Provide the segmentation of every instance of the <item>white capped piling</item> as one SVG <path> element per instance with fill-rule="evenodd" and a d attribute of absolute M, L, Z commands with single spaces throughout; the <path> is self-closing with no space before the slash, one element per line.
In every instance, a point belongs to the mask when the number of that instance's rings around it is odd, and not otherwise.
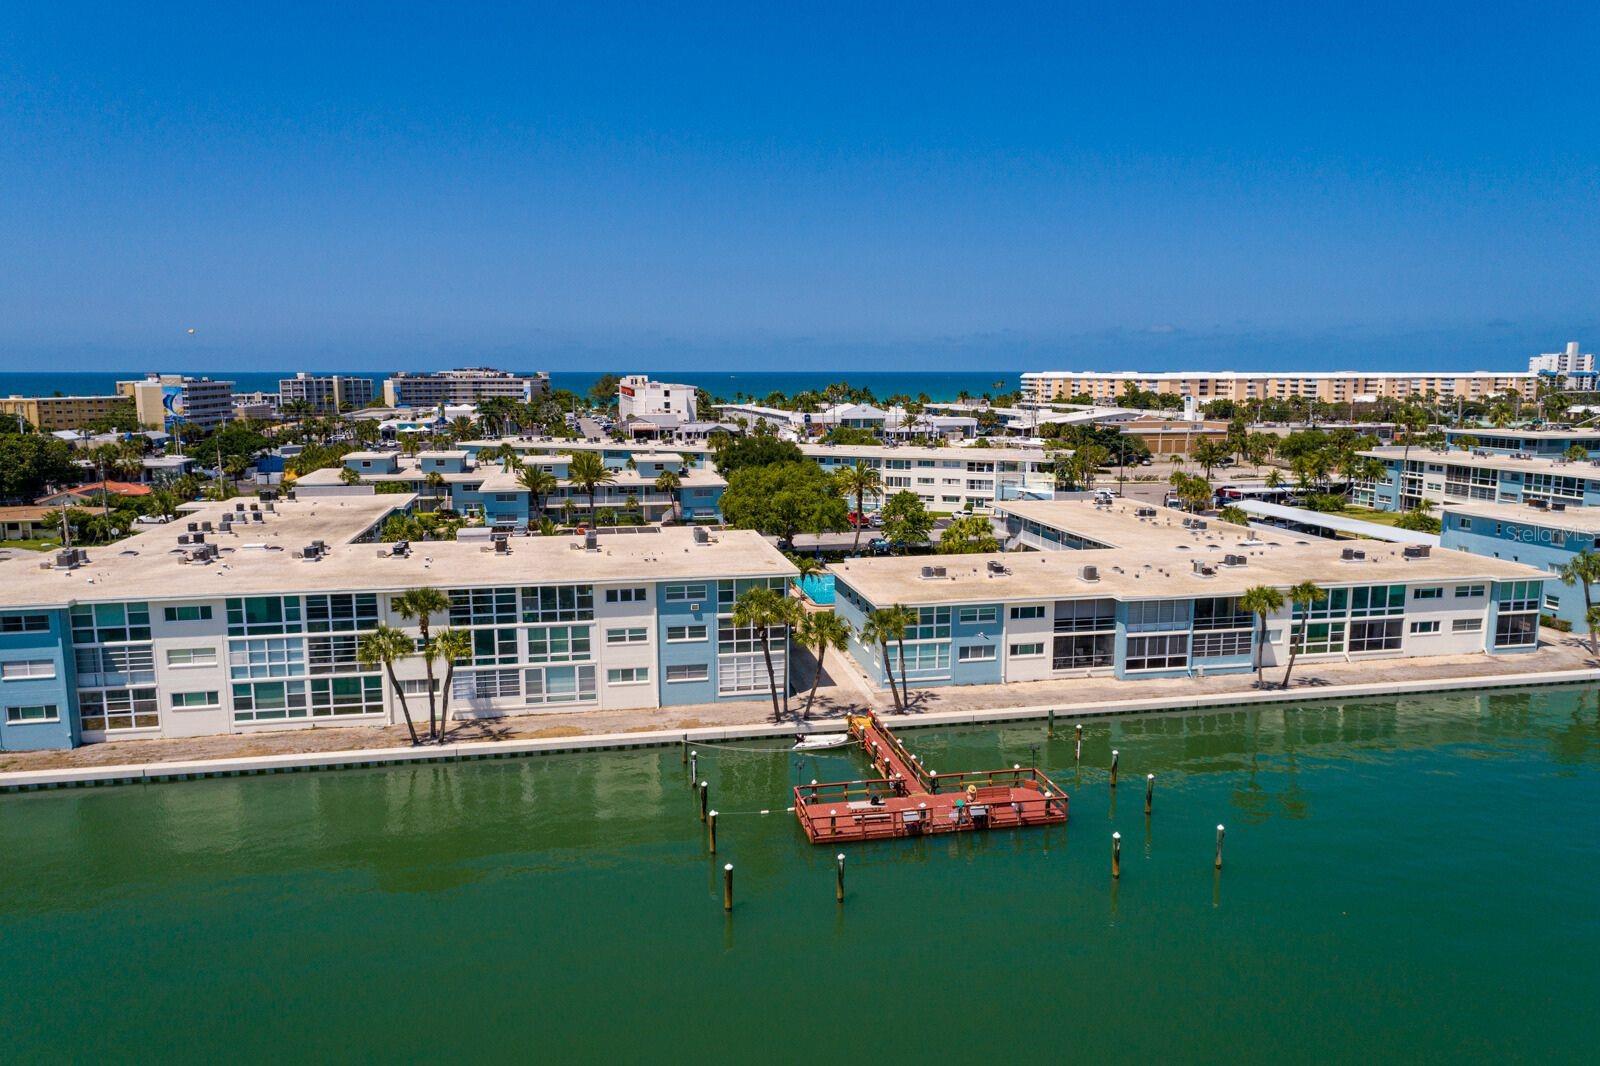
<path fill-rule="evenodd" d="M 1153 802 L 1153 792 L 1155 780 L 1155 775 L 1152 773 L 1147 774 L 1144 807 L 1144 813 L 1147 817 L 1151 815 Z"/>
<path fill-rule="evenodd" d="M 1075 760 L 1081 762 L 1082 740 L 1083 728 L 1081 724 L 1077 724 L 1075 727 L 1076 738 L 1075 743 Z"/>
<path fill-rule="evenodd" d="M 1120 878 L 1120 867 L 1121 835 L 1119 831 L 1112 834 L 1112 847 L 1111 870 L 1113 879 Z"/>
<path fill-rule="evenodd" d="M 725 912 L 730 912 L 733 908 L 733 864 L 725 864 L 723 871 L 723 905 Z"/>
<path fill-rule="evenodd" d="M 1224 825 L 1220 824 L 1216 828 L 1216 847 L 1214 869 L 1221 870 L 1223 863 L 1223 849 L 1225 833 L 1225 829 Z"/>
<path fill-rule="evenodd" d="M 717 849 L 717 820 L 718 812 L 712 809 L 708 814 L 708 846 L 709 854 L 715 855 Z"/>
<path fill-rule="evenodd" d="M 708 793 L 709 787 L 707 782 L 701 781 L 698 786 L 699 794 L 700 818 L 702 822 L 706 822 L 708 815 Z"/>
<path fill-rule="evenodd" d="M 1110 787 L 1114 790 L 1117 786 L 1118 779 L 1119 753 L 1117 750 L 1113 750 L 1110 771 Z"/>
<path fill-rule="evenodd" d="M 845 901 L 845 853 L 838 853 L 836 857 L 836 901 L 841 904 Z"/>
<path fill-rule="evenodd" d="M 698 754 L 696 750 L 689 753 L 689 781 L 692 789 L 699 777 L 698 772 Z"/>

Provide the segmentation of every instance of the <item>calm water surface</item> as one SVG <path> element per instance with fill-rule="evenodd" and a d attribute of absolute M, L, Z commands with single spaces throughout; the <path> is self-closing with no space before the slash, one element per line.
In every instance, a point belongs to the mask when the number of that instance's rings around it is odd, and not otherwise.
<path fill-rule="evenodd" d="M 835 907 L 830 852 L 805 844 L 784 807 L 794 780 L 858 775 L 855 758 L 703 748 L 701 766 L 722 819 L 719 856 L 709 858 L 677 750 L 232 780 L 0 797 L 0 1001 L 7 1061 L 113 1058 L 251 1061 L 292 1058 L 610 1061 L 933 1061 L 1164 1057 L 1175 1060 L 1578 1059 L 1600 1038 L 1600 706 L 1592 690 L 1559 689 L 1095 722 L 1087 726 L 1083 769 L 1075 770 L 1070 724 L 1048 743 L 1042 726 L 906 732 L 908 744 L 939 770 L 1043 761 L 1073 794 L 1068 827 L 851 848 L 848 903 Z M 721 862 L 736 864 L 737 909 L 729 921 L 720 910 Z M 1124 834 L 1124 876 L 1113 886 L 1108 872 L 1110 832 Z M 1210 864 L 1216 823 L 1228 824 L 1226 868 L 1218 879 Z M 1104 772 L 1113 746 L 1121 750 L 1122 786 L 1114 798 Z M 1155 818 L 1141 814 L 1144 773 L 1158 774 Z"/>

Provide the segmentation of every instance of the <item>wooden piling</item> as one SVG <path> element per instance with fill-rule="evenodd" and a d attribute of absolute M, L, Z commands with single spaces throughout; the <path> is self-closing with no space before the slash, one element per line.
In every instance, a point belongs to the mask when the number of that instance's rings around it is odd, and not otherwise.
<path fill-rule="evenodd" d="M 1114 832 L 1112 836 L 1112 849 L 1111 870 L 1113 879 L 1120 878 L 1120 862 L 1121 840 L 1120 832 Z"/>
<path fill-rule="evenodd" d="M 1076 738 L 1075 743 L 1075 760 L 1081 762 L 1082 738 L 1083 728 L 1081 724 L 1077 724 L 1075 727 Z"/>
<path fill-rule="evenodd" d="M 1113 750 L 1110 771 L 1110 787 L 1114 790 L 1117 786 L 1118 779 L 1119 753 L 1117 750 Z"/>
<path fill-rule="evenodd" d="M 689 753 L 689 782 L 692 789 L 699 777 L 698 772 L 698 755 L 696 750 Z"/>
<path fill-rule="evenodd" d="M 709 854 L 715 855 L 717 849 L 717 813 L 714 809 L 708 812 L 708 844 Z"/>
<path fill-rule="evenodd" d="M 845 901 L 845 853 L 839 853 L 836 857 L 836 901 L 841 904 Z"/>
<path fill-rule="evenodd" d="M 1153 802 L 1153 793 L 1155 778 L 1153 773 L 1147 773 L 1144 808 L 1144 813 L 1147 817 L 1151 815 Z"/>
<path fill-rule="evenodd" d="M 685 732 L 681 746 L 681 763 L 686 765 L 688 760 L 688 737 Z"/>
<path fill-rule="evenodd" d="M 1223 849 L 1225 833 L 1225 829 L 1224 825 L 1219 824 L 1216 829 L 1216 847 L 1214 868 L 1220 870 L 1223 865 Z"/>
<path fill-rule="evenodd" d="M 1047 718 L 1047 738 L 1053 739 L 1055 734 L 1055 712 L 1053 708 L 1048 711 Z"/>
<path fill-rule="evenodd" d="M 726 864 L 723 869 L 723 905 L 725 912 L 730 912 L 733 908 L 733 872 L 734 868 L 732 864 Z"/>
<path fill-rule="evenodd" d="M 699 784 L 700 818 L 703 823 L 707 821 L 708 811 L 708 793 L 709 787 L 707 782 L 701 781 Z"/>

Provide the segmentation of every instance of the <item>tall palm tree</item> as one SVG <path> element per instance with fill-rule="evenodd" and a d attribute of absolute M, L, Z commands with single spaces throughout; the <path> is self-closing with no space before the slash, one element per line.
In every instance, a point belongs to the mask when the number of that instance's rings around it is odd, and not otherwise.
<path fill-rule="evenodd" d="M 437 588 L 420 587 L 410 589 L 391 600 L 391 607 L 400 617 L 417 624 L 421 648 L 423 652 L 428 686 L 430 737 L 437 736 L 436 729 L 437 696 L 435 689 L 434 656 L 430 654 L 431 634 L 431 619 L 433 615 L 448 612 L 450 605 L 449 597 Z"/>
<path fill-rule="evenodd" d="M 1585 617 L 1589 635 L 1588 643 L 1591 656 L 1597 654 L 1597 644 L 1596 627 L 1589 620 L 1590 610 L 1594 605 L 1592 599 L 1592 585 L 1600 580 L 1600 553 L 1586 549 L 1571 558 L 1559 571 L 1559 576 L 1563 583 L 1568 585 L 1581 584 L 1585 606 Z"/>
<path fill-rule="evenodd" d="M 856 505 L 855 509 L 858 520 L 855 524 L 855 532 L 852 553 L 858 552 L 865 501 L 870 498 L 876 499 L 882 493 L 883 483 L 879 471 L 858 460 L 853 466 L 842 468 L 836 476 L 839 489 L 847 498 L 853 497 Z"/>
<path fill-rule="evenodd" d="M 657 490 L 666 494 L 669 498 L 674 520 L 681 518 L 679 505 L 678 492 L 682 484 L 682 479 L 677 472 L 670 470 L 665 470 L 654 479 L 654 486 Z"/>
<path fill-rule="evenodd" d="M 541 467 L 525 465 L 517 470 L 517 480 L 529 493 L 537 516 L 543 518 L 547 499 L 559 486 L 558 479 L 549 471 Z"/>
<path fill-rule="evenodd" d="M 469 633 L 460 629 L 450 628 L 441 632 L 426 645 L 424 655 L 431 673 L 432 664 L 435 659 L 442 659 L 445 664 L 445 675 L 443 679 L 438 729 L 432 736 L 436 743 L 443 745 L 448 729 L 448 708 L 456 663 L 472 655 L 472 639 Z"/>
<path fill-rule="evenodd" d="M 1288 599 L 1295 607 L 1295 616 L 1291 624 L 1291 637 L 1288 662 L 1281 687 L 1287 689 L 1289 684 L 1290 676 L 1300 648 L 1303 643 L 1307 615 L 1311 606 L 1327 598 L 1327 592 L 1312 582 L 1307 581 L 1296 584 L 1288 590 Z"/>
<path fill-rule="evenodd" d="M 800 643 L 816 652 L 816 662 L 812 685 L 802 714 L 802 718 L 809 718 L 823 672 L 824 658 L 827 650 L 831 648 L 841 653 L 847 650 L 849 640 L 854 631 L 850 624 L 832 611 L 809 612 L 802 616 L 797 632 Z"/>
<path fill-rule="evenodd" d="M 361 638 L 357 647 L 357 661 L 368 669 L 381 665 L 386 673 L 400 704 L 413 746 L 421 744 L 410 712 L 407 697 L 395 674 L 394 663 L 415 653 L 415 643 L 406 633 L 385 624 L 380 624 L 372 631 Z"/>
<path fill-rule="evenodd" d="M 1258 585 L 1247 588 L 1238 601 L 1238 607 L 1255 615 L 1257 622 L 1257 634 L 1255 646 L 1255 668 L 1257 675 L 1257 688 L 1263 687 L 1263 656 L 1266 639 L 1266 627 L 1269 616 L 1282 609 L 1285 600 L 1281 590 L 1271 586 Z"/>
<path fill-rule="evenodd" d="M 598 453 L 591 451 L 576 451 L 571 453 L 568 471 L 568 481 L 588 495 L 590 506 L 589 518 L 592 523 L 596 518 L 596 491 L 599 486 L 615 483 L 617 473 L 606 466 Z"/>
<path fill-rule="evenodd" d="M 765 587 L 756 587 L 747 591 L 735 601 L 732 619 L 733 627 L 753 629 L 761 646 L 769 679 L 769 689 L 773 706 L 773 722 L 781 721 L 782 715 L 770 645 L 772 630 L 791 626 L 796 622 L 800 609 L 795 601 L 782 594 Z"/>
<path fill-rule="evenodd" d="M 898 660 L 901 682 L 901 697 L 904 708 L 909 709 L 909 687 L 905 659 L 905 640 L 907 632 L 917 626 L 920 620 L 920 613 L 915 609 L 897 604 L 889 609 L 890 620 L 889 627 L 897 646 Z"/>

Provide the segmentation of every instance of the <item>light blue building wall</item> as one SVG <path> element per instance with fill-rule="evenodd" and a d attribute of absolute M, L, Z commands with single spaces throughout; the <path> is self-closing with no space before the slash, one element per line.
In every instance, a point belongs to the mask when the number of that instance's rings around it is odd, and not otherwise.
<path fill-rule="evenodd" d="M 1449 446 L 1456 449 L 1462 438 L 1470 438 L 1474 448 L 1499 454 L 1522 454 L 1550 458 L 1562 456 L 1574 445 L 1581 447 L 1591 456 L 1600 455 L 1600 431 L 1576 429 L 1567 431 L 1521 431 L 1511 429 L 1457 427 L 1445 429 L 1444 435 Z"/>
<path fill-rule="evenodd" d="M 686 599 L 684 583 L 656 586 L 659 694 L 662 706 L 715 702 L 718 698 L 718 629 L 715 582 L 692 583 L 706 591 L 701 599 Z"/>
<path fill-rule="evenodd" d="M 40 610 L 0 612 L 0 750 L 16 751 L 70 748 L 78 744 L 79 732 L 75 695 L 74 658 L 66 651 L 70 646 L 70 634 L 64 610 Z"/>
<path fill-rule="evenodd" d="M 1441 546 L 1484 556 L 1524 563 L 1557 575 L 1578 553 L 1595 550 L 1600 539 L 1594 532 L 1573 529 L 1560 512 L 1540 512 L 1528 507 L 1526 517 L 1515 518 L 1465 513 L 1447 508 L 1442 516 Z M 1557 579 L 1545 582 L 1542 608 L 1544 612 L 1570 624 L 1578 633 L 1585 630 L 1585 604 L 1581 585 L 1566 585 Z M 1590 593 L 1600 603 L 1600 588 Z"/>

